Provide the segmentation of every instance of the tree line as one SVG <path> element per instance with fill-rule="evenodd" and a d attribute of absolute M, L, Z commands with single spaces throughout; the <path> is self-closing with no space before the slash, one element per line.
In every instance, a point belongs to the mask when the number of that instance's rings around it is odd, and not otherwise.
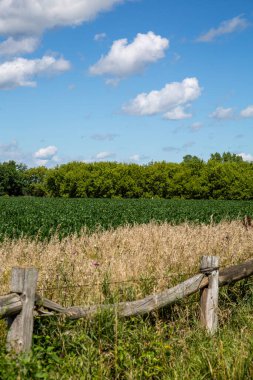
<path fill-rule="evenodd" d="M 23 196 L 86 198 L 164 198 L 169 199 L 173 198 L 186 199 L 253 199 L 253 163 L 243 161 L 240 156 L 228 152 L 223 154 L 213 153 L 206 162 L 196 156 L 188 155 L 184 157 L 181 163 L 157 162 L 151 162 L 145 165 L 140 165 L 132 163 L 102 162 L 87 163 L 75 161 L 52 168 L 41 167 L 29 168 L 25 165 L 12 161 L 0 163 L 0 196 Z"/>

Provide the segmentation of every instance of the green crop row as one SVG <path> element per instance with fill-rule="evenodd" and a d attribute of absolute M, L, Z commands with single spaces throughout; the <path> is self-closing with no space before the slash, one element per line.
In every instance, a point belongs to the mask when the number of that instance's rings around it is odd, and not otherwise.
<path fill-rule="evenodd" d="M 132 199 L 128 200 L 116 199 L 70 199 L 48 198 L 17 197 L 1 198 L 0 199 L 0 239 L 3 241 L 4 237 L 17 238 L 22 236 L 37 237 L 44 239 L 50 238 L 53 234 L 57 233 L 60 238 L 74 233 L 78 233 L 85 227 L 92 232 L 98 228 L 107 229 L 129 224 L 138 224 L 147 223 L 151 221 L 162 222 L 169 222 L 177 224 L 187 221 L 197 223 L 210 223 L 210 221 L 217 223 L 224 219 L 228 220 L 241 219 L 246 215 L 253 215 L 253 201 L 196 200 L 172 200 L 150 199 Z"/>

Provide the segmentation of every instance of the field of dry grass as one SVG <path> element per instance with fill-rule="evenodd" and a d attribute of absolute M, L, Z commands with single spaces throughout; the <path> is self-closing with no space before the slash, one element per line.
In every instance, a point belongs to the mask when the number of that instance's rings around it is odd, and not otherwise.
<path fill-rule="evenodd" d="M 92 320 L 81 319 L 77 321 L 69 321 L 63 318 L 35 318 L 33 352 L 29 358 L 15 358 L 5 352 L 6 326 L 3 322 L 0 326 L 0 378 L 8 380 L 20 378 L 25 379 L 41 378 L 48 379 L 162 379 L 230 379 L 253 379 L 253 356 L 252 333 L 253 326 L 252 309 L 253 302 L 252 283 L 243 282 L 229 288 L 225 286 L 219 294 L 219 331 L 214 337 L 210 337 L 200 328 L 197 295 L 182 303 L 173 305 L 172 309 L 143 318 L 119 319 L 116 314 L 99 314 Z M 160 225 L 153 223 L 131 227 L 122 227 L 109 231 L 90 234 L 84 230 L 81 237 L 71 236 L 60 241 L 56 236 L 47 242 L 24 239 L 15 240 L 6 240 L 0 244 L 0 263 L 1 277 L 0 294 L 8 293 L 11 268 L 15 266 L 36 266 L 39 270 L 39 293 L 65 305 L 78 305 L 136 299 L 148 294 L 174 285 L 198 271 L 201 255 L 220 255 L 221 267 L 241 262 L 253 257 L 253 228 L 246 228 L 240 221 L 229 223 L 225 222 L 215 225 L 197 225 L 185 224 L 174 226 L 167 224 Z"/>
<path fill-rule="evenodd" d="M 61 241 L 56 237 L 52 238 L 49 242 L 31 241 L 25 238 L 17 240 L 7 240 L 0 244 L 0 259 L 1 277 L 0 294 L 8 293 L 11 268 L 15 266 L 34 266 L 39 269 L 39 280 L 38 287 L 41 293 L 67 305 L 99 302 L 103 302 L 103 287 L 117 290 L 122 293 L 122 298 L 141 297 L 149 292 L 154 292 L 173 285 L 192 274 L 197 272 L 201 255 L 218 255 L 221 260 L 221 267 L 241 262 L 253 257 L 253 229 L 246 229 L 241 222 L 236 221 L 231 223 L 225 222 L 215 225 L 195 225 L 185 224 L 174 226 L 165 223 L 161 225 L 153 223 L 131 227 L 121 227 L 114 230 L 89 234 L 83 231 L 81 237 L 73 236 L 66 238 Z M 130 289 L 134 289 L 134 294 L 129 294 Z"/>

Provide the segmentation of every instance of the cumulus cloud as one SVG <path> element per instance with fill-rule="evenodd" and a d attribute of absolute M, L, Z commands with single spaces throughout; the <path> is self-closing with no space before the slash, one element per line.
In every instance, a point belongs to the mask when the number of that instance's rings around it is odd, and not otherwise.
<path fill-rule="evenodd" d="M 34 157 L 37 159 L 50 160 L 57 154 L 58 150 L 59 149 L 55 146 L 49 146 L 45 148 L 40 148 L 39 150 L 35 152 Z"/>
<path fill-rule="evenodd" d="M 149 64 L 156 62 L 165 56 L 165 51 L 169 46 L 169 40 L 153 33 L 151 31 L 146 34 L 138 33 L 133 42 L 129 44 L 127 39 L 115 40 L 110 50 L 106 56 L 102 56 L 100 60 L 95 64 L 88 69 L 92 75 L 110 75 L 114 77 L 121 78 L 140 72 Z"/>
<path fill-rule="evenodd" d="M 0 89 L 9 89 L 17 87 L 35 87 L 37 82 L 33 80 L 34 76 L 46 74 L 49 75 L 60 73 L 66 71 L 70 69 L 70 63 L 62 58 L 57 59 L 51 56 L 45 56 L 40 59 L 29 60 L 24 58 L 17 58 L 11 61 L 3 62 L 5 63 L 0 64 Z"/>
<path fill-rule="evenodd" d="M 125 2 L 122 0 L 51 0 L 1 0 L 0 5 L 0 34 L 9 35 L 40 34 L 46 29 L 62 26 L 72 26 L 79 25 L 96 17 L 99 12 L 110 10 L 114 5 Z"/>
<path fill-rule="evenodd" d="M 104 152 L 100 152 L 95 155 L 94 158 L 98 160 L 103 160 L 115 157 L 115 154 L 110 152 L 102 151 Z"/>
<path fill-rule="evenodd" d="M 201 90 L 197 78 L 185 78 L 182 82 L 174 82 L 167 84 L 163 89 L 151 91 L 150 93 L 141 93 L 122 108 L 124 112 L 133 115 L 138 115 L 142 116 L 146 115 L 150 116 L 152 115 L 163 114 L 164 118 L 177 120 L 181 118 L 191 117 L 190 114 L 185 113 L 185 109 L 189 106 L 191 102 L 197 99 L 201 95 Z"/>
<path fill-rule="evenodd" d="M 41 165 L 45 165 L 49 162 L 51 161 L 56 162 L 58 161 L 57 152 L 58 152 L 58 148 L 55 146 L 47 146 L 49 147 L 41 148 L 33 154 L 37 164 Z"/>
<path fill-rule="evenodd" d="M 213 28 L 208 31 L 207 33 L 203 34 L 199 37 L 197 39 L 198 42 L 210 42 L 214 40 L 218 37 L 223 35 L 228 34 L 242 30 L 248 27 L 249 25 L 248 21 L 243 17 L 240 15 L 238 16 L 228 20 L 223 21 L 217 28 Z"/>
<path fill-rule="evenodd" d="M 22 54 L 27 54 L 31 53 L 37 49 L 39 42 L 39 38 L 28 37 L 16 39 L 12 38 L 14 37 L 10 37 L 4 41 L 0 44 L 0 56 L 16 56 Z"/>
<path fill-rule="evenodd" d="M 238 156 L 242 157 L 243 161 L 252 162 L 253 160 L 253 155 L 245 153 L 241 153 L 236 156 Z"/>
<path fill-rule="evenodd" d="M 253 117 L 253 105 L 251 105 L 241 111 L 240 115 L 244 118 L 249 118 Z"/>
<path fill-rule="evenodd" d="M 95 34 L 94 39 L 96 41 L 100 41 L 104 40 L 107 36 L 106 33 L 97 33 L 99 34 Z"/>
<path fill-rule="evenodd" d="M 229 108 L 217 107 L 215 111 L 209 115 L 211 116 L 209 117 L 214 118 L 220 120 L 233 119 L 234 117 L 234 113 L 233 108 Z"/>

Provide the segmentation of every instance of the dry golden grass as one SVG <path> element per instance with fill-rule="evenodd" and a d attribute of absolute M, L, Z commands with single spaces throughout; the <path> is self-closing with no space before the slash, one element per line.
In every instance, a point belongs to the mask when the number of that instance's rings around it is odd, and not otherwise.
<path fill-rule="evenodd" d="M 134 288 L 134 297 L 140 297 L 148 292 L 158 291 L 172 285 L 198 271 L 199 262 L 202 255 L 220 255 L 221 267 L 241 262 L 253 257 L 253 228 L 246 229 L 240 221 L 230 223 L 226 222 L 215 225 L 195 225 L 185 224 L 174 226 L 165 223 L 161 225 L 153 223 L 131 227 L 121 227 L 115 230 L 103 232 L 99 231 L 91 235 L 83 231 L 81 237 L 72 236 L 60 241 L 55 237 L 49 242 L 30 241 L 24 238 L 16 241 L 8 240 L 0 244 L 0 261 L 1 277 L 0 294 L 8 293 L 11 268 L 15 266 L 34 266 L 39 269 L 39 280 L 38 287 L 41 293 L 57 301 L 63 302 L 68 305 L 90 303 L 102 301 L 101 291 L 102 283 L 112 282 L 111 288 L 120 290 L 122 297 L 131 298 L 129 291 Z M 120 283 L 138 278 L 141 281 Z"/>

